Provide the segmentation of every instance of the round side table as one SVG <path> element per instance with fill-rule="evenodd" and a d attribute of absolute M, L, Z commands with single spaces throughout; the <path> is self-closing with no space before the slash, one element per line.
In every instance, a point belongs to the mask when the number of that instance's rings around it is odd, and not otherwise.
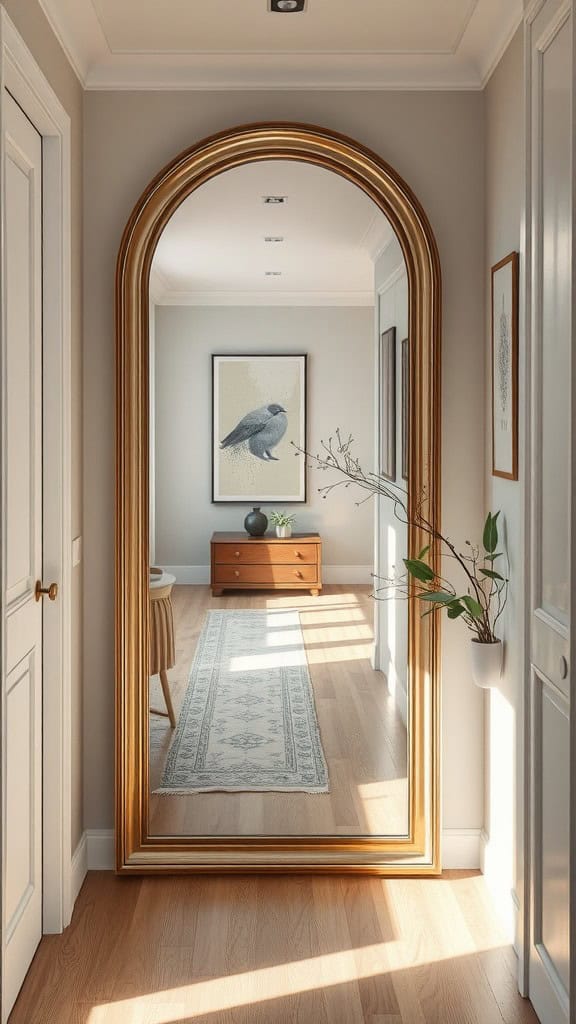
<path fill-rule="evenodd" d="M 162 572 L 151 574 L 149 586 L 150 604 L 150 675 L 159 675 L 167 710 L 166 712 L 150 708 L 151 713 L 168 717 L 172 728 L 177 725 L 166 671 L 175 665 L 175 652 L 173 614 L 171 594 L 175 579 L 173 575 Z"/>

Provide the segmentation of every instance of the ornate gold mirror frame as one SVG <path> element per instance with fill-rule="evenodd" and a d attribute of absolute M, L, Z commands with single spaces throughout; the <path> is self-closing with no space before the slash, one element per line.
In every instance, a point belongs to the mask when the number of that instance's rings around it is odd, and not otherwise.
<path fill-rule="evenodd" d="M 116 292 L 117 362 L 116 620 L 116 865 L 120 873 L 183 872 L 355 872 L 385 874 L 428 874 L 440 871 L 439 846 L 439 629 L 436 615 L 422 619 L 411 601 L 409 610 L 409 699 L 411 726 L 409 733 L 409 832 L 401 837 L 150 836 L 148 825 L 148 667 L 149 663 L 148 536 L 148 409 L 149 275 L 153 255 L 162 230 L 180 203 L 207 180 L 229 169 L 252 161 L 276 159 L 306 161 L 336 172 L 360 187 L 381 209 L 395 229 L 405 257 L 409 286 L 409 320 L 414 356 L 410 363 L 410 502 L 421 501 L 430 523 L 440 524 L 440 351 L 441 283 L 437 247 L 428 219 L 413 193 L 395 171 L 373 153 L 349 138 L 312 125 L 266 123 L 245 126 L 213 136 L 180 155 L 154 179 L 137 203 L 124 232 L 117 265 Z M 419 531 L 409 530 L 409 548 L 412 553 L 425 545 Z"/>

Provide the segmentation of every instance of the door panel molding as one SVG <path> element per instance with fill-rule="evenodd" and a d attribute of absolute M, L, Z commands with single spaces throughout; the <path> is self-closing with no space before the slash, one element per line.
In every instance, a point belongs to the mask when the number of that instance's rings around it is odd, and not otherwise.
<path fill-rule="evenodd" d="M 0 6 L 0 121 L 4 121 L 4 96 L 8 90 L 42 137 L 43 159 L 43 344 L 44 436 L 53 442 L 44 446 L 43 545 L 43 575 L 60 583 L 58 602 L 47 602 L 44 612 L 44 742 L 43 932 L 60 932 L 69 922 L 72 910 L 71 875 L 71 668 L 72 563 L 71 480 L 71 158 L 70 119 L 3 7 Z"/>
<path fill-rule="evenodd" d="M 570 667 L 574 611 L 569 607 L 570 573 L 574 581 L 574 557 L 569 518 L 556 520 L 550 499 L 549 480 L 568 481 L 565 498 L 574 519 L 574 450 L 568 449 L 566 439 L 574 427 L 575 405 L 567 387 L 555 405 L 549 398 L 555 377 L 565 383 L 567 370 L 574 380 L 574 360 L 570 357 L 574 327 L 574 293 L 569 270 L 575 240 L 562 234 L 574 221 L 573 151 L 574 147 L 573 0 L 536 0 L 527 10 L 525 20 L 526 175 L 525 242 L 526 254 L 525 320 L 530 403 L 526 439 L 526 518 L 528 529 L 529 594 L 526 617 L 526 682 L 530 697 L 525 708 L 524 742 L 525 811 L 524 888 L 525 903 L 523 992 L 531 997 L 539 1016 L 549 1024 L 565 1024 L 570 1013 L 567 986 L 567 911 L 570 844 L 565 816 L 575 797 L 569 792 L 570 759 L 575 753 L 569 737 L 575 711 L 570 698 Z M 558 294 L 568 296 L 567 303 L 555 301 Z M 546 191 L 554 186 L 553 199 Z M 565 503 L 558 494 L 558 506 Z"/>

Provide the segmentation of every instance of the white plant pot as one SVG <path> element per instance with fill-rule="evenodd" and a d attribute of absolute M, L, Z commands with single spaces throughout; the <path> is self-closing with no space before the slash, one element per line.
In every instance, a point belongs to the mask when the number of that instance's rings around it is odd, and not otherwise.
<path fill-rule="evenodd" d="M 503 658 L 503 648 L 502 641 L 498 640 L 493 643 L 482 643 L 476 640 L 472 640 L 470 645 L 472 674 L 475 684 L 481 688 L 493 688 L 498 686 L 501 677 Z"/>
<path fill-rule="evenodd" d="M 276 534 L 278 538 L 290 538 L 292 534 L 292 530 L 291 526 L 276 526 Z"/>

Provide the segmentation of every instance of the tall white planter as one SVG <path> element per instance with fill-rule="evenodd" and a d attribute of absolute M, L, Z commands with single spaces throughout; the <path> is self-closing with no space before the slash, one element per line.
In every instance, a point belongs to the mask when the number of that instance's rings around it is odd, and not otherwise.
<path fill-rule="evenodd" d="M 475 684 L 481 688 L 493 688 L 498 686 L 502 674 L 503 654 L 503 648 L 502 641 L 498 640 L 494 643 L 482 643 L 473 639 L 470 644 L 472 674 Z"/>

